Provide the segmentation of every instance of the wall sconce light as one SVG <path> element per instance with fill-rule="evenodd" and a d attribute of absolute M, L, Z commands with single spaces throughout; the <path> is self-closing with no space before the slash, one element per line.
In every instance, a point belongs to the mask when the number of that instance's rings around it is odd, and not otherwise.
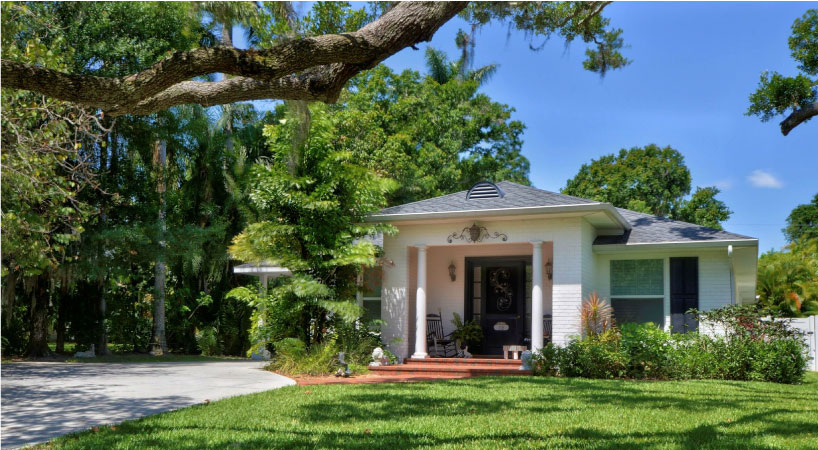
<path fill-rule="evenodd" d="M 549 281 L 553 279 L 553 265 L 551 259 L 549 258 L 545 265 L 546 273 L 548 277 Z"/>
<path fill-rule="evenodd" d="M 448 267 L 450 277 L 452 282 L 456 281 L 456 267 L 454 263 L 452 261 Z"/>

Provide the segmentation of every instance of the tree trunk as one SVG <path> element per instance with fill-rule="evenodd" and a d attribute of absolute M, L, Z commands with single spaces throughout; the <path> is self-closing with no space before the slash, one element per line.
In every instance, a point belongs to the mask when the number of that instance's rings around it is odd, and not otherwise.
<path fill-rule="evenodd" d="M 40 357 L 47 356 L 51 354 L 48 344 L 48 311 L 49 303 L 48 274 L 41 274 L 36 277 L 35 284 L 32 294 L 32 299 L 30 315 L 30 331 L 29 340 L 26 352 L 26 356 L 31 357 Z"/>
<path fill-rule="evenodd" d="M 17 271 L 12 268 L 13 261 L 9 266 L 7 274 L 4 280 L 4 285 L 2 291 L 2 323 L 3 327 L 9 327 L 13 313 L 16 297 Z"/>
<path fill-rule="evenodd" d="M 110 355 L 111 353 L 108 347 L 107 330 L 105 324 L 107 305 L 105 285 L 103 281 L 99 283 L 99 291 L 100 293 L 98 307 L 98 325 L 99 329 L 98 334 L 98 339 L 96 347 L 96 356 L 103 356 Z"/>
<path fill-rule="evenodd" d="M 164 252 L 166 244 L 164 235 L 166 230 L 165 205 L 165 175 L 166 153 L 166 141 L 158 140 L 155 145 L 154 162 L 157 167 L 158 179 L 157 190 L 159 194 L 158 220 L 159 226 L 159 250 L 155 266 L 155 286 L 153 328 L 152 353 L 156 355 L 164 355 L 167 351 L 165 327 L 165 279 L 166 275 L 165 258 Z"/>
<path fill-rule="evenodd" d="M 65 333 L 65 317 L 67 310 L 67 295 L 64 294 L 60 296 L 56 326 L 56 347 L 55 351 L 59 354 L 64 353 Z"/>

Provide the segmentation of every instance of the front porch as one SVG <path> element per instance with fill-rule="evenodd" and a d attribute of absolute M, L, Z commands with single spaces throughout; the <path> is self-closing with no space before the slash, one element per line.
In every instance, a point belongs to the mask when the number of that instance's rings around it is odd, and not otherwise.
<path fill-rule="evenodd" d="M 521 345 L 533 350 L 541 348 L 543 343 L 551 340 L 554 259 L 552 242 L 534 241 L 530 242 L 453 245 L 415 245 L 408 248 L 408 338 L 411 360 L 416 361 L 431 357 L 452 355 L 441 354 L 431 344 L 429 336 L 430 326 L 429 320 L 438 320 L 443 334 L 448 335 L 456 329 L 452 320 L 456 313 L 465 321 L 475 320 L 483 329 L 483 339 L 477 344 L 470 344 L 469 352 L 476 356 L 501 357 L 504 345 Z"/>

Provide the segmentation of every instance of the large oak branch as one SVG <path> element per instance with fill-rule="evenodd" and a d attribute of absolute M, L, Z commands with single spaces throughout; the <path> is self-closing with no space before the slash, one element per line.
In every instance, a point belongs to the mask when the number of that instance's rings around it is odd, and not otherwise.
<path fill-rule="evenodd" d="M 788 116 L 785 120 L 780 123 L 781 132 L 785 136 L 797 126 L 815 116 L 818 115 L 818 102 L 814 102 L 796 110 Z"/>
<path fill-rule="evenodd" d="M 145 114 L 183 103 L 212 104 L 255 99 L 288 99 L 333 101 L 345 82 L 359 71 L 371 67 L 402 49 L 430 39 L 437 29 L 464 8 L 467 3 L 455 2 L 428 3 L 424 2 L 401 2 L 371 23 L 352 33 L 334 34 L 291 40 L 263 50 L 241 50 L 227 47 L 201 48 L 189 51 L 178 52 L 142 71 L 128 76 L 111 78 L 66 73 L 10 60 L 2 60 L 2 87 L 31 90 L 52 97 L 102 109 L 117 114 L 133 113 Z M 239 77 L 213 83 L 189 81 L 195 77 L 213 73 L 223 73 Z"/>

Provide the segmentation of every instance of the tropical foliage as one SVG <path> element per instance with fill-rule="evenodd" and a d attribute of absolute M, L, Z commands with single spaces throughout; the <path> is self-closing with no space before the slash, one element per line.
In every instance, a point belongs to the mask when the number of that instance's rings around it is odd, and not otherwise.
<path fill-rule="evenodd" d="M 771 251 L 761 255 L 758 262 L 757 293 L 759 297 L 759 304 L 768 310 L 782 314 L 789 317 L 799 317 L 813 315 L 818 315 L 818 239 L 814 239 L 801 243 L 791 243 L 785 251 Z"/>
<path fill-rule="evenodd" d="M 818 194 L 811 203 L 796 206 L 787 218 L 787 226 L 783 231 L 790 244 L 780 251 L 771 250 L 761 255 L 758 262 L 757 279 L 757 293 L 760 306 L 770 313 L 791 317 L 818 315 Z"/>
<path fill-rule="evenodd" d="M 614 322 L 613 309 L 606 299 L 599 296 L 596 292 L 592 292 L 582 301 L 579 313 L 580 313 L 581 329 L 583 336 L 590 337 L 599 336 L 614 327 Z"/>

